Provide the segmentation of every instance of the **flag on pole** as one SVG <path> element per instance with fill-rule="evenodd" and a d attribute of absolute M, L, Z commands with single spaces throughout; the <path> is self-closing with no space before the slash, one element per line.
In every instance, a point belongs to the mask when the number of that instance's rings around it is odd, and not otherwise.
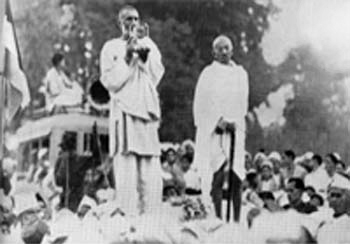
<path fill-rule="evenodd" d="M 23 70 L 19 50 L 18 42 L 16 34 L 9 2 L 8 0 L 0 0 L 1 1 L 5 1 L 5 8 L 4 15 L 0 17 L 3 18 L 2 25 L 0 36 L 2 39 L 2 46 L 0 46 L 3 50 L 0 51 L 3 53 L 3 57 L 0 57 L 2 59 L 0 62 L 0 75 L 2 72 L 3 80 L 6 84 L 5 103 L 5 113 L 6 119 L 9 123 L 11 121 L 18 110 L 25 107 L 29 104 L 30 100 L 30 95 L 27 80 Z M 0 4 L 3 6 L 4 4 Z"/>

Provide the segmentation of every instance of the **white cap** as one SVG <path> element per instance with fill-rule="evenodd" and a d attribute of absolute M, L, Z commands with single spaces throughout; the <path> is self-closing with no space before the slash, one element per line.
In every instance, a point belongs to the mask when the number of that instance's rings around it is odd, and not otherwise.
<path fill-rule="evenodd" d="M 195 146 L 195 145 L 194 141 L 190 139 L 185 139 L 187 140 L 183 141 L 181 145 L 184 146 L 190 146 L 194 148 Z"/>
<path fill-rule="evenodd" d="M 264 160 L 268 158 L 267 157 L 264 153 L 260 152 L 258 152 L 255 156 L 253 161 L 262 160 L 260 159 Z"/>
<path fill-rule="evenodd" d="M 329 186 L 330 187 L 338 188 L 343 189 L 350 190 L 350 181 L 344 177 L 340 175 L 337 174 L 332 181 Z"/>
<path fill-rule="evenodd" d="M 261 168 L 262 168 L 266 166 L 270 168 L 271 170 L 273 167 L 273 163 L 269 160 L 264 160 L 262 164 L 261 163 Z"/>
<path fill-rule="evenodd" d="M 42 159 L 48 152 L 48 149 L 46 148 L 41 148 L 38 152 L 38 159 Z"/>
<path fill-rule="evenodd" d="M 7 157 L 3 159 L 3 162 L 2 167 L 5 172 L 9 173 L 13 173 L 13 171 L 14 171 L 17 164 L 17 161 L 11 158 Z"/>
<path fill-rule="evenodd" d="M 307 152 L 304 154 L 304 158 L 308 160 L 311 160 L 314 155 L 314 153 L 312 152 Z"/>
<path fill-rule="evenodd" d="M 274 159 L 280 161 L 282 160 L 281 156 L 278 152 L 274 151 L 270 153 L 268 157 L 270 159 Z"/>
<path fill-rule="evenodd" d="M 218 44 L 224 42 L 228 43 L 231 47 L 232 49 L 233 45 L 232 42 L 228 36 L 224 35 L 220 35 L 214 39 L 212 46 L 213 49 L 215 49 Z"/>
<path fill-rule="evenodd" d="M 248 174 L 257 173 L 256 169 L 252 168 L 250 169 L 245 173 Z"/>
<path fill-rule="evenodd" d="M 294 164 L 299 164 L 304 162 L 304 157 L 302 156 L 298 156 L 300 157 L 296 157 L 294 161 Z"/>
<path fill-rule="evenodd" d="M 46 168 L 50 167 L 51 163 L 50 165 L 50 161 L 46 160 L 43 162 L 44 167 L 48 167 Z"/>
<path fill-rule="evenodd" d="M 335 158 L 336 156 L 336 158 L 339 162 L 341 160 L 341 156 L 338 154 L 340 153 L 334 152 L 332 153 Z"/>

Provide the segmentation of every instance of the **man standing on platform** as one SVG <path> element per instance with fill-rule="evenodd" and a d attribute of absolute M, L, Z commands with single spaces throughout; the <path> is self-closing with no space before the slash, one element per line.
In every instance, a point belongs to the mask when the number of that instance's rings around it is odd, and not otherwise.
<path fill-rule="evenodd" d="M 156 45 L 148 35 L 148 26 L 140 24 L 138 11 L 133 6 L 125 6 L 119 12 L 118 17 L 119 25 L 122 31 L 121 37 L 107 41 L 102 48 L 100 59 L 101 81 L 111 94 L 110 117 L 110 152 L 114 158 L 113 162 L 116 186 L 116 199 L 122 210 L 129 214 L 135 215 L 158 210 L 162 200 L 162 184 L 160 158 L 160 146 L 158 132 L 160 117 L 160 110 L 158 94 L 156 88 L 164 73 L 164 69 L 161 59 L 161 55 Z"/>
<path fill-rule="evenodd" d="M 232 61 L 233 47 L 231 40 L 227 36 L 221 35 L 213 41 L 213 49 L 214 61 L 201 72 L 197 85 L 194 100 L 194 120 L 196 128 L 196 146 L 194 162 L 201 176 L 201 184 L 203 199 L 209 206 L 213 201 L 217 217 L 221 217 L 221 202 L 224 194 L 222 190 L 228 170 L 230 151 L 234 150 L 233 163 L 233 172 L 231 172 L 232 186 L 231 196 L 234 204 L 234 217 L 235 221 L 239 221 L 240 206 L 241 198 L 241 182 L 244 176 L 245 144 L 245 118 L 248 108 L 248 79 L 247 74 L 243 68 Z M 235 143 L 233 147 L 230 146 L 233 132 L 235 136 Z"/>

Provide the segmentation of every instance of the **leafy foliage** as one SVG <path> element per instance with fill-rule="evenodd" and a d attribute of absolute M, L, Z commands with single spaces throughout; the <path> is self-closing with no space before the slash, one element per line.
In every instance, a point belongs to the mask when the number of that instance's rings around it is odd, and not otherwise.
<path fill-rule="evenodd" d="M 265 62 L 260 45 L 264 32 L 268 27 L 268 15 L 275 10 L 272 5 L 264 6 L 258 4 L 253 0 L 152 0 L 148 1 L 138 0 L 65 0 L 57 1 L 33 0 L 19 7 L 15 14 L 25 70 L 29 79 L 32 96 L 40 101 L 33 103 L 34 108 L 41 103 L 37 90 L 49 65 L 49 60 L 54 51 L 64 51 L 68 57 L 71 76 L 86 87 L 92 78 L 99 75 L 99 54 L 104 42 L 121 34 L 117 26 L 117 13 L 121 6 L 127 3 L 133 5 L 140 11 L 143 21 L 149 22 L 151 35 L 161 50 L 166 71 L 165 75 L 158 88 L 160 94 L 162 113 L 162 121 L 160 131 L 161 140 L 178 142 L 188 138 L 194 138 L 195 129 L 193 124 L 192 105 L 194 90 L 200 71 L 212 61 L 211 50 L 212 40 L 219 34 L 227 34 L 234 42 L 234 60 L 245 68 L 249 75 L 250 88 L 249 107 L 251 111 L 265 100 L 269 93 L 278 89 L 281 85 L 291 83 L 295 89 L 295 99 L 289 103 L 285 111 L 287 122 L 283 128 L 273 126 L 263 129 L 254 119 L 254 114 L 248 124 L 247 150 L 256 150 L 264 146 L 267 150 L 293 148 L 300 152 L 308 150 L 315 150 L 321 153 L 325 153 L 330 150 L 338 150 L 341 154 L 346 152 L 348 131 L 345 113 L 349 114 L 346 108 L 346 95 L 340 83 L 340 78 L 326 73 L 313 58 L 306 46 L 293 51 L 285 62 L 277 67 L 271 67 Z"/>

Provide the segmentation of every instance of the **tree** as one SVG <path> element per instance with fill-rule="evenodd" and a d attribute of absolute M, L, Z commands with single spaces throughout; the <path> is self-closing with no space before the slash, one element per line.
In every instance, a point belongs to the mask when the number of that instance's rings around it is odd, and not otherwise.
<path fill-rule="evenodd" d="M 19 40 L 21 55 L 24 67 L 27 77 L 32 98 L 34 98 L 32 102 L 33 105 L 38 105 L 43 102 L 43 98 L 38 92 L 41 82 L 50 62 L 50 55 L 52 52 L 53 45 L 58 40 L 59 32 L 58 22 L 60 17 L 60 10 L 57 8 L 59 0 L 48 1 L 42 0 L 25 1 L 25 2 L 19 0 L 13 5 L 18 7 L 14 9 L 15 25 Z"/>

